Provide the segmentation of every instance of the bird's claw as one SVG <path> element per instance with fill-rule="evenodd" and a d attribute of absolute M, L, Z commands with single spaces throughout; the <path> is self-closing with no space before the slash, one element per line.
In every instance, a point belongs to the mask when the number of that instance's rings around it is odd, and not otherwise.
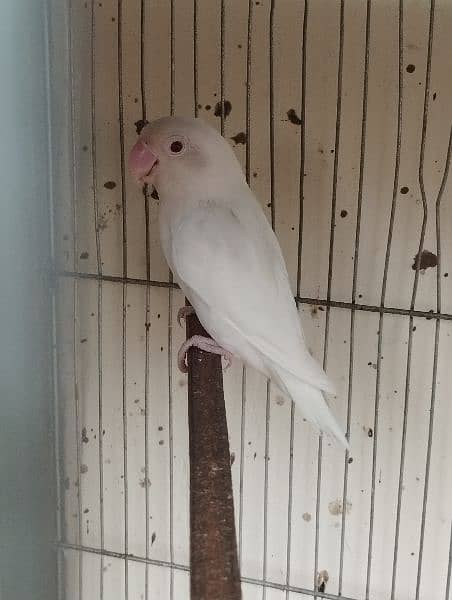
<path fill-rule="evenodd" d="M 191 306 L 185 306 L 180 308 L 177 315 L 177 319 L 179 326 L 182 326 L 181 320 L 183 319 L 185 320 L 187 316 L 191 316 L 190 315 L 195 313 L 195 309 Z"/>
<path fill-rule="evenodd" d="M 232 365 L 232 354 L 217 344 L 213 339 L 202 336 L 194 335 L 183 343 L 178 353 L 178 365 L 180 370 L 184 373 L 188 372 L 188 368 L 186 360 L 186 356 L 190 347 L 196 347 L 207 352 L 219 355 L 225 359 L 225 363 L 224 370 L 226 370 Z M 192 307 L 184 307 L 188 309 Z"/>

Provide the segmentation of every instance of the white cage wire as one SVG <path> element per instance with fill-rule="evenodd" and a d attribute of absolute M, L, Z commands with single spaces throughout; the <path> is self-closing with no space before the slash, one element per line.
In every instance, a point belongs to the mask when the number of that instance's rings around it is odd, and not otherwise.
<path fill-rule="evenodd" d="M 449 600 L 451 568 L 452 443 L 449 431 L 452 416 L 452 210 L 449 172 L 452 113 L 452 8 L 449 2 L 404 0 L 249 0 L 71 0 L 69 4 L 49 1 L 54 217 L 57 470 L 59 485 L 59 582 L 61 599 L 180 599 L 188 597 L 188 451 L 185 378 L 177 371 L 176 352 L 185 335 L 174 320 L 184 298 L 172 282 L 158 243 L 158 202 L 137 189 L 126 171 L 126 155 L 136 139 L 136 122 L 168 114 L 198 115 L 216 125 L 232 144 L 280 241 L 310 348 L 336 382 L 339 391 L 334 410 L 350 437 L 351 455 L 320 441 L 287 400 L 260 376 L 236 363 L 225 375 L 236 518 L 244 598 L 276 600 L 300 597 Z"/>

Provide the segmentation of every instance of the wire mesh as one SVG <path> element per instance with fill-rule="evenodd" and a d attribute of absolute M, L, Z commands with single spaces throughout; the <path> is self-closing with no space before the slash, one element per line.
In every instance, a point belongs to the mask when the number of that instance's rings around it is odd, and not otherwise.
<path fill-rule="evenodd" d="M 297 413 L 268 382 L 239 365 L 225 379 L 230 427 L 239 552 L 245 598 L 293 598 L 301 596 L 348 599 L 402 597 L 450 599 L 452 482 L 447 467 L 450 374 L 452 297 L 448 274 L 452 252 L 451 207 L 448 179 L 451 155 L 451 85 L 444 73 L 449 64 L 452 11 L 445 3 L 331 1 L 295 3 L 288 0 L 171 2 L 92 0 L 51 11 L 53 32 L 64 29 L 68 37 L 54 35 L 50 53 L 67 57 L 68 73 L 55 78 L 54 119 L 67 124 L 54 174 L 57 300 L 55 324 L 59 443 L 61 591 L 68 598 L 186 598 L 188 565 L 187 449 L 184 381 L 177 375 L 174 353 L 183 334 L 174 327 L 174 312 L 183 300 L 165 265 L 158 245 L 157 202 L 146 188 L 136 191 L 125 169 L 125 156 L 135 137 L 135 123 L 166 114 L 200 115 L 231 139 L 247 176 L 280 240 L 302 320 L 315 355 L 340 383 L 335 408 L 352 446 L 345 455 L 316 438 Z"/>

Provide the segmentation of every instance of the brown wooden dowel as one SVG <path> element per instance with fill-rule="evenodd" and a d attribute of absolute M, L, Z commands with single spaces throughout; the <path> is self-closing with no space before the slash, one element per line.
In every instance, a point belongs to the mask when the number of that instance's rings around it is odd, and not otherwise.
<path fill-rule="evenodd" d="M 191 600 L 241 600 L 241 592 L 235 529 L 229 444 L 223 389 L 221 357 L 192 347 L 188 353 L 188 399 L 190 466 L 190 532 L 191 574 Z M 197 335 L 208 336 L 195 314 L 187 317 L 187 338 Z"/>

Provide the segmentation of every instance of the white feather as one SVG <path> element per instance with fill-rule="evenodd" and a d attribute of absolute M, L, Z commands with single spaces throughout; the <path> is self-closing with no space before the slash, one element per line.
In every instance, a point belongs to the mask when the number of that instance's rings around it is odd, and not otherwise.
<path fill-rule="evenodd" d="M 160 141 L 165 134 L 173 136 L 180 132 L 191 141 L 192 150 L 187 163 L 167 160 L 156 171 L 155 184 L 161 200 L 160 217 L 161 238 L 165 255 L 176 279 L 194 307 L 202 324 L 219 345 L 271 378 L 282 391 L 289 394 L 305 417 L 318 429 L 330 433 L 347 447 L 345 436 L 326 403 L 324 393 L 334 393 L 333 386 L 321 367 L 308 352 L 282 254 L 277 239 L 254 196 L 246 183 L 237 161 L 227 142 L 212 129 L 194 120 L 164 119 L 146 133 L 152 143 L 153 135 Z"/>

